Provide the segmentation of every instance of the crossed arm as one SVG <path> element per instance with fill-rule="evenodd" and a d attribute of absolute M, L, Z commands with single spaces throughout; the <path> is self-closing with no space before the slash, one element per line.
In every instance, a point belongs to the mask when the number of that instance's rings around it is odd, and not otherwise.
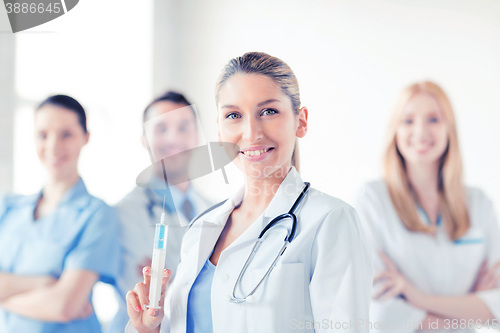
<path fill-rule="evenodd" d="M 23 276 L 12 274 L 0 272 L 0 303 L 8 298 L 17 294 L 22 293 L 35 289 L 48 286 L 55 283 L 57 281 L 55 278 L 48 276 Z"/>
<path fill-rule="evenodd" d="M 452 319 L 479 320 L 484 321 L 496 319 L 486 305 L 475 293 L 480 291 L 498 288 L 497 283 L 500 279 L 500 275 L 495 275 L 496 270 L 500 267 L 500 263 L 498 263 L 488 270 L 485 262 L 482 267 L 473 292 L 463 296 L 441 296 L 425 294 L 421 292 L 411 285 L 384 253 L 379 253 L 386 266 L 387 270 L 375 277 L 374 282 L 383 281 L 382 287 L 374 297 L 382 301 L 401 294 L 408 302 L 416 307 L 427 311 L 427 315 L 422 323 L 422 329 L 429 329 L 429 321 L 434 322 L 439 318 L 440 330 L 445 323 L 443 319 Z"/>
<path fill-rule="evenodd" d="M 89 299 L 92 288 L 98 278 L 98 274 L 89 271 L 81 270 L 73 270 L 69 271 L 65 271 L 58 280 L 46 276 L 36 277 L 21 277 L 23 276 L 0 273 L 0 306 L 7 311 L 38 320 L 54 322 L 68 322 L 76 319 L 88 317 L 93 311 Z"/>

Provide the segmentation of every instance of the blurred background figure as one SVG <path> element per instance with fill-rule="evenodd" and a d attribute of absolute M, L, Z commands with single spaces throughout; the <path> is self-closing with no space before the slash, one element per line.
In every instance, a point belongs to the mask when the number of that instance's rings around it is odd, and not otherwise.
<path fill-rule="evenodd" d="M 150 266 L 155 230 L 155 224 L 159 223 L 164 201 L 165 189 L 165 181 L 161 163 L 153 163 L 152 172 L 148 181 L 150 189 L 136 187 L 118 203 L 116 207 L 122 223 L 122 236 L 121 240 L 124 271 L 118 281 L 118 296 L 119 310 L 110 328 L 113 333 L 123 332 L 129 319 L 127 313 L 125 295 L 127 291 L 133 289 L 136 283 L 141 280 L 143 275 L 142 270 L 145 266 Z M 144 133 L 143 144 L 149 151 L 152 160 L 156 157 L 164 158 L 197 147 L 199 138 L 198 133 L 196 114 L 192 106 L 183 95 L 172 91 L 168 91 L 151 102 L 143 112 L 143 123 L 153 124 L 147 127 L 152 133 Z M 169 227 L 167 238 L 167 254 L 165 267 L 171 270 L 173 278 L 180 259 L 180 250 L 182 239 L 189 221 L 199 213 L 207 209 L 211 204 L 193 188 L 188 179 L 188 165 L 189 161 L 184 158 L 164 159 L 168 173 L 168 181 L 179 185 L 169 187 L 170 195 L 166 194 L 165 209 L 166 217 L 165 222 Z"/>
<path fill-rule="evenodd" d="M 84 109 L 75 99 L 64 95 L 56 95 L 48 98 L 40 104 L 35 114 L 35 137 L 37 154 L 48 175 L 48 181 L 39 193 L 31 196 L 11 196 L 0 199 L 0 332 L 100 332 L 101 328 L 91 304 L 91 291 L 97 280 L 113 284 L 119 272 L 118 220 L 113 210 L 102 201 L 90 195 L 79 175 L 77 166 L 81 150 L 89 140 Z"/>
<path fill-rule="evenodd" d="M 392 115 L 384 157 L 384 179 L 366 184 L 363 193 L 358 196 L 356 206 L 375 250 L 374 266 L 375 272 L 373 303 L 371 309 L 371 323 L 392 323 L 392 330 L 412 332 L 418 328 L 414 325 L 423 322 L 423 329 L 458 329 L 462 331 L 472 331 L 474 327 L 500 318 L 500 291 L 498 281 L 500 277 L 500 231 L 492 203 L 480 189 L 463 186 L 462 175 L 462 164 L 458 142 L 457 128 L 451 104 L 447 96 L 439 86 L 431 82 L 421 82 L 407 87 L 401 94 Z M 381 325 L 379 331 L 392 331 Z"/>

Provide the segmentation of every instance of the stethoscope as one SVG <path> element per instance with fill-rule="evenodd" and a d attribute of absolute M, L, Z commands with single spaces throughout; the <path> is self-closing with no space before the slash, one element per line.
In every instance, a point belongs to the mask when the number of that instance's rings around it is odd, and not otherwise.
<path fill-rule="evenodd" d="M 297 224 L 297 218 L 295 214 L 295 211 L 308 191 L 310 186 L 310 182 L 304 182 L 305 186 L 288 213 L 282 214 L 276 217 L 267 224 L 261 232 L 253 247 L 251 252 L 238 276 L 232 291 L 232 295 L 229 296 L 232 303 L 240 303 L 245 302 L 252 303 L 256 300 L 253 295 L 257 289 L 271 272 L 276 265 L 279 259 L 285 251 L 288 246 L 294 238 Z M 235 291 L 250 263 L 255 256 L 256 253 L 265 238 L 266 232 L 278 223 L 285 219 L 292 219 L 292 227 L 290 231 L 286 228 L 287 232 L 287 235 L 284 240 L 284 243 L 276 257 L 269 268 L 254 289 L 246 296 L 242 298 L 235 297 Z"/>

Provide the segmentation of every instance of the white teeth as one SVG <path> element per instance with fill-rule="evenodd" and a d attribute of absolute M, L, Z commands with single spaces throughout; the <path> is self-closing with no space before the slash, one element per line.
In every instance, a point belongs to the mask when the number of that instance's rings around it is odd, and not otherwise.
<path fill-rule="evenodd" d="M 263 149 L 259 150 L 255 150 L 245 151 L 243 153 L 247 156 L 258 156 L 262 154 L 263 154 L 269 150 L 267 149 Z"/>

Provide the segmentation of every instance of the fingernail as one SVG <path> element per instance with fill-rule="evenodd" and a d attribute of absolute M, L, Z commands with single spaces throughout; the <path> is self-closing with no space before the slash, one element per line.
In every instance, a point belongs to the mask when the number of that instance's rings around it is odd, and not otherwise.
<path fill-rule="evenodd" d="M 143 269 L 143 272 L 146 272 L 144 273 L 149 272 L 149 268 L 146 267 Z"/>
<path fill-rule="evenodd" d="M 157 310 L 155 309 L 149 309 L 148 313 L 150 314 L 148 315 L 155 316 L 157 312 Z"/>
<path fill-rule="evenodd" d="M 171 273 L 172 272 L 168 269 L 167 269 L 164 271 L 168 274 L 166 275 L 170 275 Z"/>
<path fill-rule="evenodd" d="M 142 311 L 141 310 L 141 307 L 140 306 L 136 306 L 135 310 L 138 312 Z"/>

